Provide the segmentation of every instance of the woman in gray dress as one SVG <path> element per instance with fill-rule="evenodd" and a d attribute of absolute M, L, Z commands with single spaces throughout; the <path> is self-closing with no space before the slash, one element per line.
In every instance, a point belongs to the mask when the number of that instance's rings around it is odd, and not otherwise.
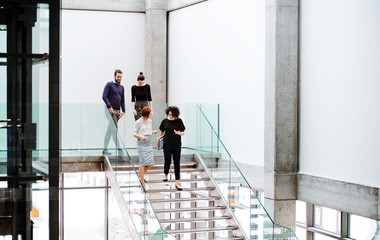
<path fill-rule="evenodd" d="M 142 184 L 145 190 L 145 183 L 146 181 L 144 177 L 145 173 L 152 167 L 154 163 L 153 152 L 153 148 L 151 142 L 151 135 L 157 133 L 157 130 L 152 131 L 152 121 L 149 117 L 151 113 L 151 109 L 148 107 L 144 107 L 141 111 L 141 117 L 135 123 L 133 131 L 134 137 L 138 138 L 137 139 L 137 147 L 139 158 L 139 174 Z"/>

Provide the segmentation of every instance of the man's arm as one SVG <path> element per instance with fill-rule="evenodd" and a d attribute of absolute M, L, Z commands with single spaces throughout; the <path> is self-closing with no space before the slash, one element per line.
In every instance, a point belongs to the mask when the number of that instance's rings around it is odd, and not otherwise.
<path fill-rule="evenodd" d="M 109 110 L 110 114 L 112 115 L 114 114 L 113 109 L 108 98 L 109 90 L 110 92 L 110 86 L 108 82 L 104 88 L 103 94 L 102 98 L 106 105 Z"/>
<path fill-rule="evenodd" d="M 121 104 L 122 113 L 121 111 L 120 114 L 118 118 L 119 119 L 124 115 L 126 110 L 125 107 L 125 99 L 124 90 L 124 86 L 122 89 Z"/>
<path fill-rule="evenodd" d="M 110 85 L 107 83 L 104 88 L 103 94 L 102 97 L 103 100 L 107 106 L 107 108 L 112 108 L 112 107 L 109 101 L 108 96 L 110 89 Z"/>

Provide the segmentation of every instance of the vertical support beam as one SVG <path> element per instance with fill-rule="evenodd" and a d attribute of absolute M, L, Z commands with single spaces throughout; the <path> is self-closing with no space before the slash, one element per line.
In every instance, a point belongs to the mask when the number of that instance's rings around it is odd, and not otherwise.
<path fill-rule="evenodd" d="M 167 3 L 163 0 L 146 0 L 146 50 L 145 75 L 151 87 L 151 91 L 153 102 L 160 103 L 167 103 L 167 10 Z"/>
<path fill-rule="evenodd" d="M 306 227 L 307 231 L 306 234 L 306 239 L 308 240 L 312 240 L 313 238 L 313 232 L 312 232 L 307 229 L 314 226 L 314 205 L 312 203 L 308 203 L 307 201 L 306 206 Z"/>
<path fill-rule="evenodd" d="M 297 138 L 298 86 L 298 0 L 266 0 L 266 68 L 265 105 L 265 157 L 264 162 L 265 174 L 264 178 L 265 186 L 265 205 L 275 223 L 295 230 L 295 204 L 297 189 Z"/>
<path fill-rule="evenodd" d="M 104 176 L 106 180 L 105 198 L 105 231 L 105 240 L 109 240 L 109 194 L 110 189 L 108 179 L 106 175 L 104 175 Z"/>
<path fill-rule="evenodd" d="M 60 193 L 61 195 L 60 187 L 61 169 L 60 146 L 60 120 L 61 112 L 60 108 L 61 90 L 60 58 L 61 48 L 60 43 L 61 21 L 61 0 L 51 1 L 49 7 L 49 17 L 50 21 L 49 28 L 49 240 L 60 240 L 60 220 L 61 214 L 60 209 Z"/>
<path fill-rule="evenodd" d="M 195 211 L 190 213 L 190 218 L 195 218 L 197 217 L 197 213 Z M 191 208 L 196 208 L 197 206 L 197 202 L 193 201 L 195 202 L 191 202 L 190 205 Z M 192 229 L 195 229 L 196 227 L 196 222 L 191 222 L 190 224 Z M 193 182 L 190 185 L 191 188 L 195 188 L 197 187 L 197 183 Z M 191 233 L 190 236 L 191 239 L 196 239 L 196 233 Z M 195 175 L 193 174 L 191 174 L 190 178 L 192 179 L 196 179 Z M 198 197 L 194 194 L 192 192 L 190 197 L 193 198 Z"/>
<path fill-rule="evenodd" d="M 349 229 L 350 225 L 349 220 L 349 214 L 346 212 L 341 212 L 341 230 L 340 235 L 342 239 L 349 238 Z"/>

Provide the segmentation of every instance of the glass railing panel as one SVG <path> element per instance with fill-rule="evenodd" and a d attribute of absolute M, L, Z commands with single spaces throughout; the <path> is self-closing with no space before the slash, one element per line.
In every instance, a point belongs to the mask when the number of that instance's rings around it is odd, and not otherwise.
<path fill-rule="evenodd" d="M 133 162 L 130 157 L 127 149 L 118 131 L 116 131 L 117 137 L 115 148 L 116 149 L 114 157 L 108 157 L 113 160 L 111 162 L 112 168 L 118 184 L 123 195 L 124 200 L 127 205 L 130 214 L 136 229 L 139 234 L 141 239 L 174 239 L 171 235 L 167 234 L 162 228 L 155 213 L 148 197 L 145 192 L 138 174 L 138 163 Z M 151 144 L 154 144 L 153 140 Z"/>
<path fill-rule="evenodd" d="M 226 201 L 245 234 L 252 239 L 296 239 L 294 233 L 289 229 L 281 226 L 275 225 L 270 217 L 250 186 L 220 139 L 216 130 L 203 112 L 206 108 L 199 105 L 198 107 L 200 119 L 197 120 L 197 132 L 203 136 L 197 138 L 197 144 L 196 151 L 201 157 L 208 171 L 219 189 L 223 197 Z"/>
<path fill-rule="evenodd" d="M 133 224 L 141 239 L 174 239 L 171 235 L 167 234 L 162 228 L 155 214 L 138 176 L 138 161 L 132 162 L 129 153 L 130 148 L 136 146 L 136 140 L 132 134 L 132 129 L 135 122 L 128 122 L 133 117 L 124 115 L 118 122 L 118 129 L 108 110 L 103 104 L 66 104 L 62 106 L 62 156 L 95 156 L 106 155 L 110 163 L 112 169 L 112 173 L 115 178 L 131 218 Z M 167 104 L 154 104 L 155 110 L 153 117 L 153 128 L 157 129 L 162 120 L 166 117 L 165 110 Z M 109 143 L 107 147 L 108 153 L 103 155 L 103 149 L 105 148 L 104 141 L 108 133 Z M 123 237 L 123 229 L 114 229 L 112 234 Z M 152 146 L 156 145 L 157 135 L 152 138 Z M 133 139 L 128 141 L 128 149 L 125 144 L 125 139 Z"/>
<path fill-rule="evenodd" d="M 201 109 L 203 113 L 210 123 L 210 124 L 214 129 L 217 134 L 219 134 L 219 104 L 211 103 L 201 103 L 203 104 L 198 104 L 199 108 Z M 198 106 L 194 104 L 196 108 Z"/>
<path fill-rule="evenodd" d="M 131 239 L 131 237 L 129 233 L 129 231 L 125 223 L 116 199 L 114 195 L 113 190 L 114 189 L 110 188 L 108 194 L 108 222 L 109 220 L 108 229 L 108 235 L 109 239 L 117 239 L 124 240 Z"/>

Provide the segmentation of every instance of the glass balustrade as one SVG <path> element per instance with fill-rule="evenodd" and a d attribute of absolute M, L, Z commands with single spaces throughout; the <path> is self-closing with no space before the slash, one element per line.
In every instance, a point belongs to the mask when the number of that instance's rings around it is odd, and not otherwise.
<path fill-rule="evenodd" d="M 234 214 L 235 219 L 237 220 L 248 238 L 253 239 L 297 239 L 294 233 L 289 229 L 275 224 L 268 214 L 260 201 L 248 183 L 226 148 L 219 138 L 218 130 L 218 126 L 214 127 L 213 123 L 219 122 L 218 117 L 215 117 L 215 111 L 216 107 L 206 106 L 199 104 L 196 108 L 198 112 L 194 115 L 199 119 L 195 120 L 197 124 L 196 129 L 197 135 L 195 147 L 197 153 L 201 158 L 208 172 L 216 184 L 224 199 Z M 208 118 L 208 116 L 213 116 L 212 123 Z"/>
<path fill-rule="evenodd" d="M 117 129 L 107 110 L 103 104 L 95 104 L 71 105 L 62 105 L 62 156 L 101 156 L 104 148 L 104 138 L 108 130 L 111 135 L 110 141 L 107 148 L 110 153 L 107 157 L 114 176 L 135 228 L 141 239 L 174 239 L 174 236 L 167 233 L 162 228 L 138 177 L 138 161 L 136 149 L 136 140 L 133 136 L 132 132 L 134 120 L 130 110 L 119 120 Z M 180 117 L 184 122 L 186 129 L 185 134 L 182 138 L 183 153 L 197 154 L 201 157 L 206 169 L 212 178 L 245 234 L 250 239 L 297 239 L 290 229 L 274 224 L 260 201 L 243 175 L 219 137 L 219 104 L 177 104 L 181 112 Z M 158 130 L 161 122 L 166 117 L 165 110 L 167 103 L 154 104 L 152 120 L 153 124 L 153 130 Z M 158 134 L 152 137 L 152 145 L 155 149 Z M 163 155 L 162 151 L 155 150 L 154 155 Z"/>
<path fill-rule="evenodd" d="M 156 216 L 148 197 L 143 188 L 138 175 L 138 160 L 133 161 L 129 154 L 129 150 L 134 149 L 136 144 L 136 140 L 132 135 L 132 130 L 134 122 L 133 116 L 125 115 L 118 121 L 118 127 L 117 129 L 110 114 L 103 104 L 68 104 L 62 106 L 62 157 L 90 156 L 99 156 L 104 154 L 103 150 L 107 148 L 107 160 L 110 167 L 110 176 L 115 179 L 118 189 L 112 189 L 112 192 L 118 191 L 120 192 L 127 211 L 124 215 L 129 216 L 130 224 L 134 225 L 134 230 L 137 234 L 139 239 L 175 239 L 174 237 L 163 230 Z M 103 145 L 105 138 L 109 138 L 109 142 L 108 146 Z M 128 149 L 124 141 L 127 138 L 129 144 Z M 157 113 L 157 117 L 161 114 Z"/>

